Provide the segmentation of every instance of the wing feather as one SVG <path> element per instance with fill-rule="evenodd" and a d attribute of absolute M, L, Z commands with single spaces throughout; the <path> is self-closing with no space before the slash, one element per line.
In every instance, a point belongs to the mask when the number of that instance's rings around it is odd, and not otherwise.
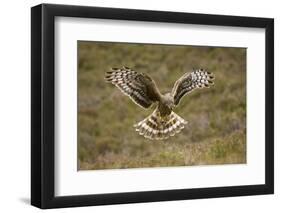
<path fill-rule="evenodd" d="M 186 73 L 180 78 L 176 81 L 172 90 L 172 95 L 174 98 L 174 105 L 178 105 L 182 97 L 197 88 L 201 88 L 208 87 L 213 84 L 214 75 L 211 73 L 207 71 L 202 69 L 198 69 L 190 73 Z"/>
<path fill-rule="evenodd" d="M 105 79 L 106 81 L 111 83 L 120 89 L 123 93 L 129 97 L 138 105 L 144 108 L 149 108 L 155 100 L 156 102 L 158 98 L 157 88 L 153 80 L 148 76 L 142 73 L 139 73 L 127 67 L 122 67 L 124 68 L 112 68 L 112 70 L 106 73 Z"/>

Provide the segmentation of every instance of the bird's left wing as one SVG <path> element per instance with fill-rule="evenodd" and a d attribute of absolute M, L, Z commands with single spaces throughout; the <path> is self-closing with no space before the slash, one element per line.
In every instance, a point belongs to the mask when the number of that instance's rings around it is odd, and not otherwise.
<path fill-rule="evenodd" d="M 184 74 L 183 76 L 176 81 L 172 90 L 172 95 L 174 98 L 174 104 L 177 106 L 183 96 L 197 88 L 201 88 L 208 87 L 213 84 L 214 75 L 211 73 L 207 71 L 202 69 L 197 69 L 199 70 L 194 70 L 193 72 Z"/>
<path fill-rule="evenodd" d="M 151 106 L 153 102 L 157 101 L 159 99 L 159 95 L 158 90 L 153 80 L 147 75 L 143 73 L 139 73 L 127 67 L 122 67 L 124 68 L 113 68 L 109 71 L 107 72 L 105 77 L 106 81 L 111 83 L 113 84 L 121 90 L 124 94 L 128 96 L 138 105 L 144 108 L 147 108 Z"/>

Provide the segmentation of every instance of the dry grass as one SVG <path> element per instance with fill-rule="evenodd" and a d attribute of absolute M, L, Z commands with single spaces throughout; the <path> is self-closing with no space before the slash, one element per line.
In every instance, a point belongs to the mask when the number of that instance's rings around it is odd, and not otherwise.
<path fill-rule="evenodd" d="M 152 167 L 221 164 L 246 163 L 246 49 L 240 48 L 217 48 L 182 46 L 151 45 L 85 42 L 78 42 L 79 59 L 78 82 L 79 86 L 78 139 L 78 153 L 79 165 L 78 169 L 83 170 L 90 169 Z M 166 92 L 172 89 L 173 84 L 182 74 L 195 68 L 205 68 L 215 73 L 215 86 L 209 89 L 196 90 L 182 100 L 179 107 L 174 111 L 189 122 L 186 128 L 180 133 L 165 141 L 151 141 L 140 136 L 135 132 L 133 125 L 150 114 L 154 109 L 145 110 L 135 105 L 131 100 L 110 84 L 104 83 L 104 73 L 112 67 L 119 67 L 124 65 L 131 67 L 138 71 L 147 73 L 155 80 L 162 93 Z"/>

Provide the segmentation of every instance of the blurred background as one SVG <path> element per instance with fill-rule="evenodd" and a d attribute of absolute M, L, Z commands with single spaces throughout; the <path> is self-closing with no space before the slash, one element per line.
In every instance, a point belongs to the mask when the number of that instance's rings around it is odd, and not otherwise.
<path fill-rule="evenodd" d="M 78 41 L 78 48 L 78 148 L 78 170 L 105 169 L 181 166 L 227 164 L 246 163 L 246 48 L 232 48 L 166 45 L 115 43 Z M 139 72 L 143 72 L 151 76 L 155 81 L 162 93 L 169 92 L 176 80 L 186 72 L 190 72 L 194 69 L 201 68 L 207 69 L 215 74 L 215 85 L 208 89 L 198 89 L 185 96 L 175 111 L 180 116 L 188 121 L 188 125 L 178 134 L 163 141 L 154 141 L 146 139 L 135 131 L 133 125 L 142 120 L 153 112 L 154 108 L 145 110 L 135 104 L 116 87 L 104 81 L 105 72 L 109 71 L 111 67 L 121 67 L 127 66 Z"/>

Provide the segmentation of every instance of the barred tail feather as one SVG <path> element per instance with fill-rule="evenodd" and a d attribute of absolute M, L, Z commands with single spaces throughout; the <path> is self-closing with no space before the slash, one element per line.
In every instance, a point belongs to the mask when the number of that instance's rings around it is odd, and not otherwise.
<path fill-rule="evenodd" d="M 143 120 L 136 124 L 134 126 L 139 134 L 144 136 L 146 138 L 153 140 L 163 140 L 175 135 L 175 134 L 180 132 L 184 127 L 187 123 L 187 121 L 186 121 L 175 113 L 173 112 L 169 115 L 165 117 L 161 117 L 158 110 L 156 109 L 152 114 Z"/>

